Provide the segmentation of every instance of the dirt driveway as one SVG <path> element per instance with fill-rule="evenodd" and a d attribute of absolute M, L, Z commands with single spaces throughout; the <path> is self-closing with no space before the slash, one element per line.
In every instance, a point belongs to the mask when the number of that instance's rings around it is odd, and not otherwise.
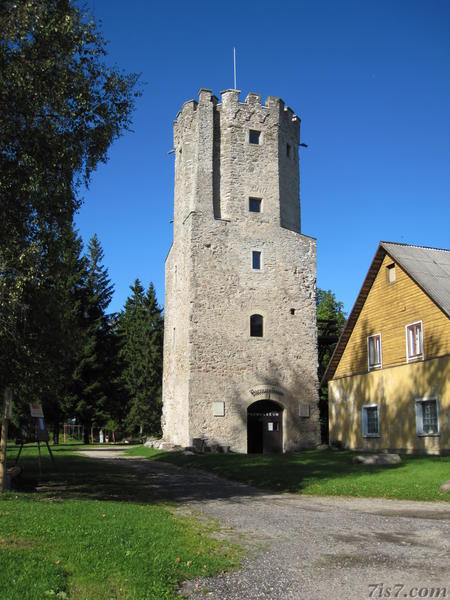
<path fill-rule="evenodd" d="M 195 470 L 182 469 L 168 464 L 123 456 L 120 451 L 88 450 L 82 453 L 93 458 L 119 461 L 149 479 L 156 497 L 178 502 L 180 512 L 195 511 L 219 521 L 223 536 L 246 545 L 248 551 L 241 570 L 214 578 L 197 580 L 184 585 L 183 592 L 190 598 L 211 598 L 219 600 L 275 599 L 318 600 L 362 600 L 369 598 L 450 598 L 450 505 L 442 503 L 304 496 L 266 492 Z"/>

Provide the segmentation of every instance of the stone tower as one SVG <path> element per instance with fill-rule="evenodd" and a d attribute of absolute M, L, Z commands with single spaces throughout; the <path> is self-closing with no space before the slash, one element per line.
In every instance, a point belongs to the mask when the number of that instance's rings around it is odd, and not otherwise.
<path fill-rule="evenodd" d="M 263 106 L 260 95 L 251 93 L 240 103 L 238 90 L 224 90 L 220 102 L 208 89 L 200 89 L 198 101 L 192 100 L 184 104 L 174 124 L 175 179 L 174 218 L 174 240 L 166 262 L 166 286 L 163 397 L 163 434 L 166 441 L 184 446 L 195 444 L 219 445 L 238 452 L 267 452 L 286 451 L 315 446 L 319 441 L 316 316 L 315 296 L 316 264 L 315 240 L 300 233 L 299 167 L 298 153 L 300 120 L 278 97 L 269 97 Z"/>

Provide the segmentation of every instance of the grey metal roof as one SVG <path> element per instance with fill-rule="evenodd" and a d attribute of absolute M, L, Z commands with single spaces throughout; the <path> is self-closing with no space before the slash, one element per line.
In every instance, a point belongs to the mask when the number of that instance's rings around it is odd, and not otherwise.
<path fill-rule="evenodd" d="M 350 337 L 352 333 L 373 283 L 385 256 L 387 254 L 405 270 L 408 274 L 440 308 L 450 318 L 450 250 L 408 245 L 381 241 L 345 326 L 322 378 L 321 385 L 332 379 Z"/>
<path fill-rule="evenodd" d="M 389 242 L 381 242 L 380 244 L 386 251 L 416 282 L 446 314 L 450 317 L 450 250 L 400 244 Z"/>

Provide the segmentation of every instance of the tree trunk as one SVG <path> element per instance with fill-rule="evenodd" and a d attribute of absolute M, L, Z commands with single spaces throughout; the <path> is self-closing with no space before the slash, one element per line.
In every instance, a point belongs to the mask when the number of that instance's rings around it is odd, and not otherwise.
<path fill-rule="evenodd" d="M 4 393 L 2 412 L 1 441 L 0 439 L 0 493 L 2 493 L 5 487 L 7 472 L 6 456 L 7 446 L 8 428 L 9 420 L 10 406 L 12 399 L 12 390 L 9 388 L 5 388 Z"/>
<path fill-rule="evenodd" d="M 90 425 L 86 423 L 83 427 L 83 443 L 85 444 L 89 444 L 90 442 Z"/>
<path fill-rule="evenodd" d="M 55 421 L 53 427 L 53 443 L 54 445 L 58 445 L 59 443 L 59 430 L 60 426 L 59 421 Z"/>

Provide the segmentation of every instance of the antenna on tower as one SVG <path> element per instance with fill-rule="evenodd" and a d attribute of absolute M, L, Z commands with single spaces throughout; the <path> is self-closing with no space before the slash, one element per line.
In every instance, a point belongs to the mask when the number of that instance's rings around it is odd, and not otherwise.
<path fill-rule="evenodd" d="M 237 89 L 236 74 L 236 49 L 234 46 L 233 50 L 234 74 L 234 87 L 235 91 Z"/>

